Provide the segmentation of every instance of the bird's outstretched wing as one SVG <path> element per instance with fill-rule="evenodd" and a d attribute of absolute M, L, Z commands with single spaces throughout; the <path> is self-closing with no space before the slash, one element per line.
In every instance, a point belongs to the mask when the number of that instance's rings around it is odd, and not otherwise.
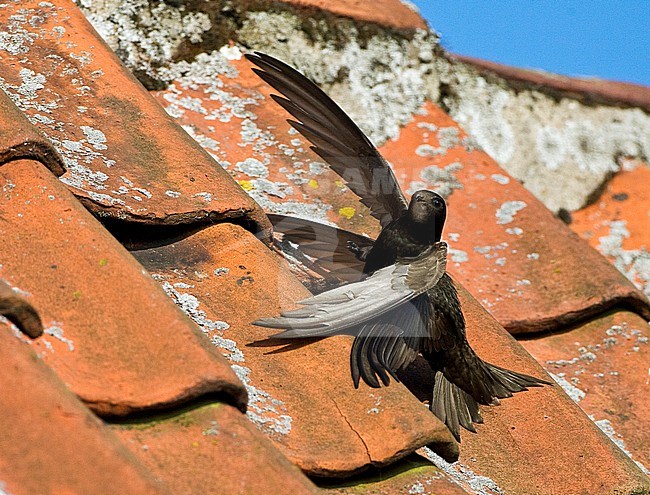
<path fill-rule="evenodd" d="M 408 206 L 390 166 L 367 137 L 342 109 L 313 82 L 296 70 L 279 60 L 260 52 L 245 55 L 248 60 L 259 67 L 251 69 L 261 78 L 285 97 L 272 95 L 273 99 L 293 116 L 296 120 L 287 120 L 291 125 L 313 144 L 312 149 L 330 165 L 332 169 L 344 179 L 352 191 L 360 197 L 363 204 L 370 208 L 372 216 L 378 219 L 383 227 L 399 216 Z"/>
<path fill-rule="evenodd" d="M 297 245 L 301 253 L 315 260 L 319 268 L 323 270 L 322 274 L 328 282 L 338 285 L 358 281 L 363 274 L 364 263 L 363 258 L 356 255 L 354 249 L 361 251 L 367 250 L 372 247 L 374 241 L 367 237 L 317 222 L 294 217 L 277 214 L 269 214 L 268 216 L 274 228 L 274 233 L 281 234 L 282 240 Z"/>
<path fill-rule="evenodd" d="M 378 270 L 366 279 L 327 291 L 298 302 L 305 307 L 283 313 L 280 317 L 260 319 L 252 323 L 259 326 L 287 329 L 273 338 L 294 338 L 321 337 L 344 333 L 357 335 L 367 327 L 361 324 L 378 318 L 407 303 L 436 285 L 445 272 L 446 264 L 447 245 L 443 242 L 438 242 L 429 248 L 421 255 L 415 258 L 401 258 L 393 265 Z"/>

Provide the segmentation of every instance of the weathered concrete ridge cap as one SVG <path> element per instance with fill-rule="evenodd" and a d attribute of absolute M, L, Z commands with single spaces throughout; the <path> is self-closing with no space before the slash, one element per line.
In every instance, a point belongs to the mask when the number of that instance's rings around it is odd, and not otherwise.
<path fill-rule="evenodd" d="M 0 414 L 2 421 L 0 432 L 0 492 L 10 494 L 38 495 L 47 493 L 58 494 L 112 494 L 116 493 L 161 495 L 168 493 L 125 448 L 111 431 L 92 415 L 30 348 L 27 344 L 12 334 L 12 328 L 0 320 L 0 361 L 4 367 L 0 377 Z"/>
<path fill-rule="evenodd" d="M 522 82 L 541 90 L 545 89 L 565 93 L 569 96 L 580 100 L 606 103 L 625 106 L 638 107 L 650 112 L 650 87 L 637 84 L 604 80 L 596 78 L 585 78 L 569 77 L 538 70 L 532 70 L 513 67 L 464 55 L 450 54 L 450 59 L 460 61 L 474 66 L 482 72 L 492 73 L 511 81 Z"/>
<path fill-rule="evenodd" d="M 414 4 L 399 0 L 379 0 L 372 2 L 368 2 L 356 0 L 338 0 L 334 1 L 322 0 L 281 0 L 281 3 L 293 6 L 329 12 L 339 16 L 351 18 L 358 21 L 374 23 L 392 28 L 410 30 L 427 28 L 426 22 L 419 14 Z"/>
<path fill-rule="evenodd" d="M 511 333 L 529 333 L 555 330 L 615 306 L 627 306 L 650 320 L 650 309 L 647 299 L 625 277 L 553 215 L 517 181 L 500 168 L 484 151 L 476 148 L 473 142 L 459 126 L 435 104 L 427 103 L 409 125 L 405 126 L 397 140 L 388 142 L 379 149 L 391 163 L 404 190 L 410 193 L 422 188 L 436 189 L 448 198 L 448 219 L 442 236 L 450 245 L 448 269 Z"/>
<path fill-rule="evenodd" d="M 53 173 L 57 176 L 62 176 L 65 172 L 62 159 L 50 141 L 41 134 L 37 130 L 4 92 L 0 90 L 0 164 L 11 160 L 24 158 L 33 159 L 41 162 Z"/>
<path fill-rule="evenodd" d="M 222 349 L 250 393 L 247 416 L 271 437 L 285 455 L 307 473 L 316 476 L 349 476 L 370 466 L 388 465 L 424 445 L 431 445 L 446 458 L 458 456 L 457 446 L 446 427 L 400 384 L 377 390 L 364 387 L 354 390 L 348 367 L 351 339 L 340 337 L 285 346 L 282 342 L 266 345 L 257 343 L 266 340 L 272 331 L 251 325 L 256 318 L 278 314 L 310 294 L 289 272 L 285 264 L 250 233 L 234 225 L 219 224 L 172 244 L 136 252 L 137 259 L 162 283 L 164 288 L 201 327 L 216 347 Z"/>
<path fill-rule="evenodd" d="M 45 328 L 44 335 L 33 341 L 34 348 L 81 399 L 99 415 L 112 416 L 172 407 L 207 394 L 218 394 L 220 398 L 244 410 L 246 402 L 245 389 L 223 357 L 211 347 L 196 327 L 173 303 L 135 260 L 46 168 L 36 161 L 17 160 L 0 166 L 0 265 L 0 277 L 17 289 L 30 295 L 29 301 L 39 312 Z"/>
<path fill-rule="evenodd" d="M 174 122 L 126 69 L 93 29 L 76 6 L 70 2 L 55 5 L 48 2 L 10 1 L 0 14 L 0 22 L 6 31 L 13 34 L 12 42 L 0 48 L 2 73 L 0 85 L 33 124 L 50 139 L 63 158 L 66 170 L 62 179 L 95 215 L 129 221 L 162 224 L 193 224 L 226 219 L 248 225 L 253 230 L 267 230 L 268 224 L 259 207 L 229 178 L 227 173 L 193 140 Z"/>
<path fill-rule="evenodd" d="M 247 418 L 234 408 L 221 404 L 210 404 L 184 411 L 175 416 L 130 423 L 113 424 L 113 429 L 123 441 L 150 471 L 170 488 L 172 492 L 193 495 L 203 495 L 207 493 L 240 494 L 278 494 L 315 495 L 320 492 L 298 468 L 287 460 L 280 452 Z"/>

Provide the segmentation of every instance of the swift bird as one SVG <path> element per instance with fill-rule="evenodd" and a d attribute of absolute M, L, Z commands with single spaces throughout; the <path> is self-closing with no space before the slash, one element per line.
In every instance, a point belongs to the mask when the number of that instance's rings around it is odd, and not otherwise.
<path fill-rule="evenodd" d="M 341 263 L 341 278 L 348 281 L 361 263 L 362 279 L 300 301 L 302 308 L 284 313 L 279 317 L 258 319 L 255 325 L 286 330 L 271 338 L 288 339 L 349 334 L 355 336 L 350 355 L 350 365 L 354 386 L 358 387 L 361 379 L 371 387 L 389 385 L 391 376 L 398 381 L 397 371 L 406 367 L 420 354 L 428 361 L 436 377 L 430 410 L 446 424 L 456 439 L 460 441 L 460 426 L 475 433 L 474 423 L 482 423 L 478 404 L 493 405 L 517 392 L 550 382 L 483 362 L 466 340 L 465 322 L 454 283 L 446 272 L 447 246 L 441 239 L 446 213 L 446 203 L 438 193 L 425 190 L 416 191 L 408 204 L 390 167 L 367 137 L 337 104 L 332 101 L 317 85 L 288 65 L 266 54 L 257 52 L 245 56 L 258 67 L 251 69 L 284 96 L 271 95 L 273 99 L 295 118 L 288 122 L 314 145 L 310 147 L 332 167 L 381 223 L 382 230 L 375 242 L 337 229 L 333 237 L 327 227 L 306 221 L 277 216 L 270 217 L 288 239 L 299 244 L 307 253 L 324 259 L 332 273 L 338 273 L 337 263 Z M 329 237 L 333 244 L 323 241 Z"/>

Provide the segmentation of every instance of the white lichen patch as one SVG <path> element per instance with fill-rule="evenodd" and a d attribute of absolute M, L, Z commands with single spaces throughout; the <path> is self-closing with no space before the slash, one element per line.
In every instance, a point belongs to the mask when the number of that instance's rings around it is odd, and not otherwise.
<path fill-rule="evenodd" d="M 482 255 L 487 259 L 501 258 L 500 251 L 505 250 L 508 246 L 508 242 L 502 242 L 502 243 L 495 245 L 475 246 L 474 249 L 475 252 Z"/>
<path fill-rule="evenodd" d="M 622 273 L 650 298 L 650 253 L 644 248 L 632 250 L 627 250 L 623 248 L 624 240 L 630 236 L 627 226 L 627 221 L 622 220 L 608 222 L 609 230 L 609 234 L 599 238 L 599 243 L 597 249 L 600 253 L 613 259 L 615 267 Z"/>
<path fill-rule="evenodd" d="M 268 167 L 258 160 L 254 158 L 248 158 L 241 162 L 236 163 L 235 170 L 242 172 L 246 174 L 250 177 L 255 177 L 264 178 L 268 177 L 269 173 Z"/>
<path fill-rule="evenodd" d="M 586 394 L 583 390 L 579 389 L 576 385 L 566 380 L 564 373 L 556 374 L 549 372 L 549 374 L 555 382 L 559 384 L 564 391 L 574 402 L 578 402 L 585 398 Z"/>
<path fill-rule="evenodd" d="M 448 251 L 451 261 L 455 263 L 463 263 L 469 261 L 469 257 L 467 252 L 465 251 L 452 248 L 449 248 Z"/>
<path fill-rule="evenodd" d="M 491 179 L 495 182 L 502 185 L 506 185 L 510 183 L 510 178 L 502 174 L 491 174 Z"/>
<path fill-rule="evenodd" d="M 58 322 L 52 322 L 50 325 L 44 328 L 43 333 L 51 336 L 67 345 L 69 351 L 75 351 L 74 342 L 64 336 L 64 331 L 62 327 L 62 323 Z"/>
<path fill-rule="evenodd" d="M 497 220 L 497 224 L 503 225 L 510 223 L 514 220 L 514 216 L 520 211 L 524 209 L 528 205 L 523 201 L 513 200 L 515 201 L 507 201 L 502 204 L 497 210 L 495 214 Z"/>
<path fill-rule="evenodd" d="M 420 172 L 420 176 L 423 182 L 425 187 L 420 187 L 421 189 L 425 188 L 429 188 L 434 190 L 444 198 L 448 198 L 456 189 L 464 188 L 455 174 L 463 168 L 462 163 L 454 162 L 442 168 L 440 168 L 434 165 L 426 167 Z"/>
<path fill-rule="evenodd" d="M 471 468 L 459 462 L 449 463 L 443 459 L 428 447 L 423 447 L 419 451 L 437 467 L 446 473 L 459 485 L 473 494 L 478 495 L 505 495 L 506 493 L 497 484 L 497 483 L 488 477 L 476 474 Z"/>

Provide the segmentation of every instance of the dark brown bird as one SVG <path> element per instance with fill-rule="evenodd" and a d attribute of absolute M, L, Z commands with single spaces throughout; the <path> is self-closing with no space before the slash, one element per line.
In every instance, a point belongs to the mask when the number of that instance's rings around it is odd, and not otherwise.
<path fill-rule="evenodd" d="M 246 57 L 258 67 L 252 70 L 284 96 L 271 97 L 294 117 L 289 123 L 313 144 L 312 149 L 346 180 L 348 185 L 381 223 L 382 230 L 375 242 L 337 230 L 334 240 L 327 227 L 301 220 L 271 217 L 289 239 L 330 264 L 332 273 L 337 273 L 336 262 L 342 262 L 343 279 L 348 279 L 356 264 L 363 263 L 361 280 L 322 293 L 300 302 L 304 308 L 283 313 L 280 317 L 256 320 L 255 325 L 286 329 L 272 338 L 285 339 L 349 334 L 355 336 L 351 351 L 350 364 L 355 388 L 361 379 L 373 388 L 388 385 L 391 377 L 398 381 L 397 371 L 406 367 L 420 354 L 428 361 L 435 375 L 435 383 L 430 408 L 460 441 L 459 425 L 474 432 L 473 423 L 482 423 L 478 404 L 493 405 L 517 392 L 549 382 L 487 363 L 477 356 L 466 340 L 465 322 L 454 283 L 446 272 L 447 246 L 441 239 L 446 213 L 446 201 L 437 193 L 425 190 L 416 191 L 408 205 L 390 167 L 367 137 L 341 109 L 316 85 L 293 68 L 270 56 L 257 52 Z M 328 246 L 324 238 L 334 241 Z"/>

